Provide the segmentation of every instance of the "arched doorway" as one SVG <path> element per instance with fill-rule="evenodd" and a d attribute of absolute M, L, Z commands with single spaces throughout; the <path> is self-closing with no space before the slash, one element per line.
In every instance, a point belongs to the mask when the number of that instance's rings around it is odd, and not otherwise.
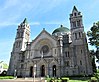
<path fill-rule="evenodd" d="M 52 69 L 53 71 L 53 77 L 57 76 L 56 75 L 56 65 L 53 65 Z"/>
<path fill-rule="evenodd" d="M 30 77 L 34 76 L 33 75 L 33 66 L 31 66 L 30 69 Z"/>
<path fill-rule="evenodd" d="M 43 64 L 41 67 L 41 77 L 44 77 L 45 75 L 45 66 Z"/>

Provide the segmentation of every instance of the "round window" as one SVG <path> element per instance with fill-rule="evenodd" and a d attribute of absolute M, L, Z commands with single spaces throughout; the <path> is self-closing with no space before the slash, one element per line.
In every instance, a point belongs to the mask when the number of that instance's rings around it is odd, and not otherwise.
<path fill-rule="evenodd" d="M 45 45 L 41 47 L 40 53 L 44 55 L 48 53 L 49 51 L 49 47 L 46 45 Z"/>

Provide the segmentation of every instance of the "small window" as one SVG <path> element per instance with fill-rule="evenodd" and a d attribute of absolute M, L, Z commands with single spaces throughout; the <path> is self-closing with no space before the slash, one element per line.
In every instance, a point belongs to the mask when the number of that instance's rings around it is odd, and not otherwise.
<path fill-rule="evenodd" d="M 80 59 L 80 65 L 82 65 L 82 61 Z"/>
<path fill-rule="evenodd" d="M 75 73 L 74 69 L 73 71 L 73 75 Z"/>
<path fill-rule="evenodd" d="M 75 33 L 75 39 L 77 39 L 77 33 Z"/>
<path fill-rule="evenodd" d="M 81 37 L 81 33 L 79 31 L 79 37 Z"/>
<path fill-rule="evenodd" d="M 23 69 L 23 64 L 21 64 L 21 69 Z"/>
<path fill-rule="evenodd" d="M 74 17 L 75 16 L 78 14 L 74 13 Z"/>
<path fill-rule="evenodd" d="M 81 20 L 77 21 L 77 26 L 80 26 L 80 21 Z"/>
<path fill-rule="evenodd" d="M 15 45 L 17 49 L 18 48 L 21 46 L 21 41 L 17 42 L 16 43 Z"/>
<path fill-rule="evenodd" d="M 82 48 L 81 50 L 81 55 L 82 53 Z"/>
<path fill-rule="evenodd" d="M 69 51 L 68 51 L 66 52 L 65 53 L 65 57 L 69 57 Z"/>
<path fill-rule="evenodd" d="M 76 22 L 71 22 L 73 23 L 73 27 L 76 27 Z"/>
<path fill-rule="evenodd" d="M 67 62 L 65 63 L 67 67 L 71 66 L 69 65 L 69 61 L 65 61 Z"/>

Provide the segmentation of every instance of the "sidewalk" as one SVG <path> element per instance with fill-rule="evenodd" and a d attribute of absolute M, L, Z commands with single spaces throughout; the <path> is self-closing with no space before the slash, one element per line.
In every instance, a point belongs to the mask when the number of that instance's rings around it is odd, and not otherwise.
<path fill-rule="evenodd" d="M 8 79 L 0 80 L 0 82 L 34 82 L 34 79 L 32 78 L 16 78 L 14 79 Z M 45 82 L 44 78 L 35 78 L 35 82 Z"/>

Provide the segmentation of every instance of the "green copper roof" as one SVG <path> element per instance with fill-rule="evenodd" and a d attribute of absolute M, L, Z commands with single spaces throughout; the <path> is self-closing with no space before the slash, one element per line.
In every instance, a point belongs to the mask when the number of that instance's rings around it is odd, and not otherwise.
<path fill-rule="evenodd" d="M 24 23 L 28 24 L 27 18 L 25 18 L 23 22 Z"/>
<path fill-rule="evenodd" d="M 71 31 L 67 28 L 65 26 L 64 28 L 62 24 L 60 27 L 54 30 L 52 34 L 59 32 L 68 32 Z"/>

